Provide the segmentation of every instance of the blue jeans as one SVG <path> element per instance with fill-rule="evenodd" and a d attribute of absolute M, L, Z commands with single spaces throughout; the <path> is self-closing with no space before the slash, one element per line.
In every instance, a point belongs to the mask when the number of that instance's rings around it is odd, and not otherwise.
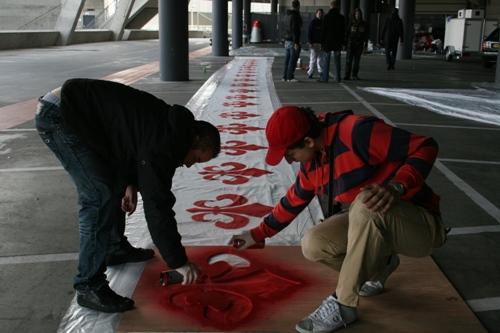
<path fill-rule="evenodd" d="M 294 43 L 291 41 L 285 41 L 285 59 L 284 70 L 283 79 L 285 80 L 289 80 L 294 79 L 294 74 L 300 50 L 296 50 L 294 47 Z"/>
<path fill-rule="evenodd" d="M 341 51 L 332 51 L 334 55 L 335 77 L 336 81 L 339 82 L 341 81 Z M 329 70 L 330 66 L 331 52 L 325 52 L 324 59 L 323 57 L 324 61 L 323 71 L 321 76 L 321 80 L 327 82 L 328 82 L 329 78 Z"/>
<path fill-rule="evenodd" d="M 112 226 L 112 222 L 123 193 L 123 188 L 118 188 L 112 168 L 90 149 L 69 129 L 63 126 L 59 106 L 40 99 L 35 120 L 36 128 L 41 138 L 59 160 L 74 182 L 77 189 L 80 208 L 79 213 L 79 239 L 80 243 L 78 273 L 74 281 L 74 287 L 79 292 L 84 293 L 90 290 L 96 290 L 106 283 L 105 266 L 104 261 L 106 254 Z"/>

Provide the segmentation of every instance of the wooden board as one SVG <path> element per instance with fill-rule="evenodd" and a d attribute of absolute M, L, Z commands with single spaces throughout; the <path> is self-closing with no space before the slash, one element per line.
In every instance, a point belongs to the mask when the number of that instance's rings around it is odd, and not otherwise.
<path fill-rule="evenodd" d="M 191 308 L 187 310 L 172 305 L 173 294 L 188 292 L 184 287 L 176 286 L 160 287 L 159 282 L 159 271 L 166 269 L 158 255 L 148 263 L 133 295 L 137 308 L 124 314 L 118 328 L 118 332 L 218 332 L 222 331 L 245 332 L 295 332 L 295 323 L 316 308 L 324 298 L 335 290 L 338 274 L 322 265 L 310 262 L 303 258 L 300 247 L 289 247 L 282 246 L 242 252 L 236 252 L 227 247 L 187 247 L 189 259 L 206 266 L 207 257 L 215 253 L 229 252 L 242 257 L 251 263 L 260 272 L 258 276 L 266 276 L 256 284 L 244 282 L 251 274 L 241 279 L 219 282 L 214 278 L 211 283 L 199 286 L 204 291 L 197 293 L 208 297 L 208 302 L 215 302 L 207 307 L 206 315 L 210 320 L 204 319 Z M 348 332 L 486 332 L 480 323 L 435 264 L 430 257 L 418 259 L 402 257 L 400 267 L 387 282 L 387 291 L 375 297 L 361 299 L 358 311 L 360 317 L 358 321 L 349 326 Z M 239 322 L 222 324 L 221 315 L 232 311 L 227 308 L 228 304 L 217 304 L 210 290 L 220 290 L 228 289 L 231 293 L 235 291 L 247 296 L 253 303 L 251 313 Z M 261 290 L 282 289 L 271 295 L 261 295 Z M 191 296 L 183 298 L 194 304 Z"/>

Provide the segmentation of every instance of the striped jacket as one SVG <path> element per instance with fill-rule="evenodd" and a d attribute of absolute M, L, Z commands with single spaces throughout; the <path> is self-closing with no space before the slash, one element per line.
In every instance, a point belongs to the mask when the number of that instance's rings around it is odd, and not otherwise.
<path fill-rule="evenodd" d="M 390 180 L 403 184 L 405 188 L 405 192 L 400 199 L 412 202 L 425 208 L 435 214 L 439 214 L 439 198 L 424 181 L 430 172 L 438 152 L 438 146 L 435 140 L 429 137 L 413 134 L 399 128 L 393 127 L 375 117 L 355 115 L 350 111 L 343 112 L 326 114 L 324 121 L 326 125 L 325 142 L 330 143 L 324 151 L 329 152 L 333 143 L 334 169 L 333 194 L 337 202 L 348 204 L 354 200 L 363 186 L 375 183 L 382 185 L 387 184 Z M 302 163 L 294 185 L 290 187 L 285 195 L 260 225 L 251 230 L 253 238 L 258 241 L 274 235 L 286 227 L 310 202 L 318 194 L 328 195 L 329 165 L 327 153 L 323 153 L 314 160 L 306 163 Z"/>

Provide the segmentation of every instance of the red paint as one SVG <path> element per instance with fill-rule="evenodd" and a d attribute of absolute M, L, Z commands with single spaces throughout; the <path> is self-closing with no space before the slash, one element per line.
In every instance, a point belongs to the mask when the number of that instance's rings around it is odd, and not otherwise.
<path fill-rule="evenodd" d="M 233 87 L 255 87 L 258 85 L 250 83 L 238 82 L 240 83 L 234 83 L 230 85 Z"/>
<path fill-rule="evenodd" d="M 232 124 L 225 125 L 221 125 L 217 126 L 217 129 L 221 132 L 226 132 L 232 134 L 245 134 L 252 131 L 256 131 L 263 130 L 263 128 L 256 127 L 254 126 L 250 126 L 245 124 L 231 123 Z"/>
<path fill-rule="evenodd" d="M 238 95 L 226 96 L 225 99 L 232 100 L 240 100 L 255 99 L 256 97 L 257 96 L 253 96 L 244 94 L 236 94 Z"/>
<path fill-rule="evenodd" d="M 260 311 L 273 311 L 274 307 L 279 306 L 278 302 L 283 301 L 293 296 L 294 292 L 305 286 L 303 282 L 295 277 L 289 272 L 270 264 L 265 264 L 264 259 L 234 251 L 230 248 L 220 248 L 215 250 L 199 251 L 195 254 L 189 253 L 190 260 L 198 264 L 202 271 L 208 276 L 209 271 L 217 273 L 198 284 L 188 286 L 174 285 L 164 288 L 166 293 L 162 292 L 162 298 L 161 302 L 168 310 L 183 313 L 187 318 L 195 320 L 205 327 L 214 327 L 221 330 L 232 330 L 251 321 L 255 312 Z M 211 265 L 207 263 L 212 256 L 227 253 L 239 256 L 250 262 L 250 267 L 233 267 L 225 262 L 217 262 Z"/>
<path fill-rule="evenodd" d="M 244 111 L 234 111 L 232 112 L 225 112 L 220 114 L 220 117 L 225 118 L 230 118 L 234 120 L 242 120 L 250 118 L 260 117 L 260 115 L 246 112 Z"/>
<path fill-rule="evenodd" d="M 254 89 L 250 89 L 240 88 L 238 89 L 230 89 L 229 92 L 234 93 L 247 93 L 256 92 L 258 91 Z"/>
<path fill-rule="evenodd" d="M 247 144 L 246 142 L 237 140 L 230 140 L 228 141 L 220 147 L 224 152 L 227 155 L 234 155 L 232 156 L 243 155 L 247 153 L 247 152 L 260 150 L 265 149 L 267 149 L 267 147 L 251 144 Z"/>
<path fill-rule="evenodd" d="M 246 183 L 253 177 L 259 177 L 267 174 L 271 174 L 272 172 L 256 168 L 248 168 L 243 164 L 235 162 L 227 162 L 222 164 L 219 166 L 208 166 L 204 168 L 204 171 L 199 172 L 200 175 L 204 175 L 203 179 L 210 180 L 221 180 L 224 184 L 233 185 L 237 185 Z"/>
<path fill-rule="evenodd" d="M 192 216 L 193 221 L 204 222 L 215 222 L 215 226 L 224 229 L 237 229 L 246 226 L 249 222 L 249 216 L 254 217 L 262 217 L 270 213 L 273 207 L 267 206 L 259 203 L 247 204 L 248 200 L 246 197 L 234 194 L 224 194 L 216 197 L 216 200 L 201 200 L 194 203 L 196 207 L 187 209 L 188 212 L 196 214 Z M 232 218 L 229 222 L 224 221 L 217 217 L 217 215 Z M 216 205 L 217 201 L 221 201 L 226 200 L 232 201 L 228 204 Z M 206 217 L 211 215 L 215 215 L 215 218 Z"/>
<path fill-rule="evenodd" d="M 244 108 L 248 106 L 251 106 L 258 105 L 252 102 L 240 101 L 232 101 L 230 102 L 224 102 L 223 105 L 226 106 L 230 106 L 240 108 Z"/>

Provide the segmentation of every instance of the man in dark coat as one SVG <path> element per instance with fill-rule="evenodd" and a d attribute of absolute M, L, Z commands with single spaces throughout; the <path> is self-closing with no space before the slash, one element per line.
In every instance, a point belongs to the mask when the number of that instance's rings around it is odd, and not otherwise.
<path fill-rule="evenodd" d="M 392 12 L 391 17 L 386 19 L 382 33 L 383 39 L 383 44 L 385 48 L 387 66 L 387 70 L 395 70 L 395 65 L 397 52 L 399 41 L 403 44 L 403 23 L 401 19 L 398 14 L 398 10 L 396 7 Z"/>
<path fill-rule="evenodd" d="M 329 71 L 331 52 L 333 51 L 334 55 L 335 77 L 337 82 L 341 82 L 341 54 L 342 46 L 345 45 L 345 19 L 343 15 L 341 15 L 336 1 L 335 0 L 330 3 L 331 8 L 328 13 L 324 16 L 322 32 L 322 47 L 325 52 L 325 63 L 320 81 L 324 82 L 328 82 L 329 78 Z"/>
<path fill-rule="evenodd" d="M 117 210 L 122 205 L 128 212 L 134 204 L 133 191 L 129 191 L 127 185 L 132 185 L 141 191 L 147 224 L 153 241 L 168 266 L 183 275 L 185 284 L 193 283 L 199 274 L 198 268 L 188 260 L 178 232 L 173 209 L 175 198 L 171 191 L 172 178 L 177 167 L 184 165 L 188 167 L 196 163 L 205 162 L 217 156 L 220 150 L 220 134 L 214 126 L 204 121 L 197 121 L 189 110 L 179 105 L 170 105 L 150 94 L 115 82 L 86 79 L 74 79 L 66 81 L 62 88 L 50 92 L 40 99 L 35 119 L 37 130 L 42 139 L 60 161 L 76 185 L 80 207 L 79 216 L 80 246 L 78 273 L 74 281 L 78 305 L 105 312 L 122 312 L 134 308 L 133 300 L 119 295 L 109 288 L 105 273 L 105 259 Z"/>
<path fill-rule="evenodd" d="M 321 35 L 323 14 L 323 9 L 320 8 L 316 10 L 314 19 L 310 22 L 308 32 L 308 39 L 310 50 L 310 59 L 309 68 L 307 72 L 309 79 L 312 79 L 315 67 L 316 67 L 319 75 L 321 75 L 323 62 L 324 54 L 321 47 Z"/>
<path fill-rule="evenodd" d="M 295 79 L 294 75 L 297 62 L 301 49 L 300 39 L 302 23 L 302 19 L 299 11 L 300 7 L 300 3 L 298 0 L 294 0 L 292 3 L 292 9 L 286 12 L 284 27 L 284 35 L 283 35 L 286 54 L 285 55 L 285 61 L 283 78 L 282 80 L 286 82 L 299 82 Z"/>
<path fill-rule="evenodd" d="M 344 79 L 348 81 L 351 77 L 351 70 L 353 75 L 352 77 L 355 81 L 359 79 L 358 75 L 359 69 L 360 59 L 367 42 L 367 26 L 362 16 L 362 12 L 360 8 L 355 8 L 352 13 L 348 28 L 347 35 L 348 42 L 347 43 L 346 70 Z"/>

